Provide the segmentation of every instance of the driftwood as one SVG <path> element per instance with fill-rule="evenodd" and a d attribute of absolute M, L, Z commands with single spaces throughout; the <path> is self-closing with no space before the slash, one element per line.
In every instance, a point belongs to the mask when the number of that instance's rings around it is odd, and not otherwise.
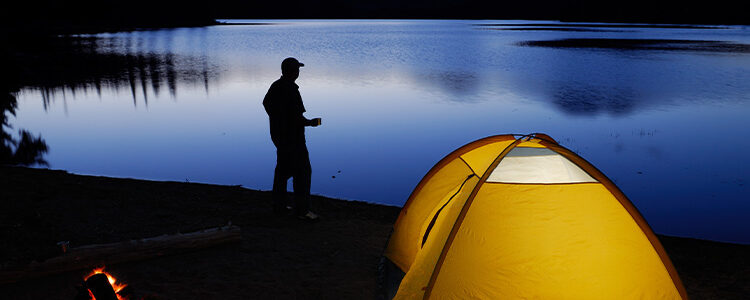
<path fill-rule="evenodd" d="M 69 271 L 91 268 L 103 265 L 109 265 L 129 261 L 141 260 L 173 254 L 187 252 L 224 243 L 241 241 L 241 232 L 239 227 L 230 225 L 190 233 L 165 235 L 149 238 L 113 243 L 88 245 L 69 249 L 62 255 L 54 257 L 42 262 L 34 262 L 23 268 L 0 270 L 0 284 L 14 282 Z"/>

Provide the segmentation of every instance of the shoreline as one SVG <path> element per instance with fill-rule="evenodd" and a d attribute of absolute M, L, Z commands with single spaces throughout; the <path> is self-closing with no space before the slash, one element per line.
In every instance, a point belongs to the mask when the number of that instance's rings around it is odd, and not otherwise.
<path fill-rule="evenodd" d="M 318 223 L 308 223 L 271 214 L 271 193 L 235 186 L 70 174 L 66 171 L 4 166 L 0 168 L 0 179 L 5 185 L 0 196 L 0 239 L 14 241 L 0 249 L 0 269 L 12 268 L 59 255 L 58 241 L 70 241 L 71 247 L 187 232 L 224 225 L 229 221 L 242 228 L 243 242 L 193 252 L 107 266 L 107 270 L 130 285 L 139 296 L 149 296 L 153 299 L 242 298 L 273 299 L 316 299 L 320 298 L 371 299 L 375 296 L 377 265 L 400 207 L 314 196 L 313 207 L 324 218 Z M 741 299 L 750 293 L 750 245 L 658 235 L 692 299 Z M 83 270 L 0 286 L 0 292 L 11 298 L 28 298 L 71 299 L 75 294 L 75 286 L 90 269 Z"/>
<path fill-rule="evenodd" d="M 52 169 L 45 167 L 13 166 L 4 166 L 0 165 L 0 170 L 3 168 L 19 168 L 30 169 L 53 172 L 62 172 L 68 175 L 102 178 L 114 180 L 129 180 L 146 182 L 163 183 L 188 184 L 192 184 L 232 188 L 238 188 L 270 194 L 271 190 L 260 190 L 238 184 L 225 184 L 197 181 L 191 181 L 187 179 L 184 181 L 180 181 L 167 179 L 128 177 L 122 177 L 118 176 L 77 173 L 72 172 L 62 169 Z M 714 240 L 694 237 L 665 234 L 654 232 L 660 237 L 693 240 L 699 242 L 705 242 L 726 244 L 744 246 L 750 246 L 750 243 L 746 243 L 724 240 Z M 329 199 L 339 201 L 359 203 L 370 205 L 380 206 L 393 208 L 400 211 L 403 206 L 393 205 L 367 201 L 368 200 L 350 199 L 342 198 L 320 194 L 312 194 L 311 196 L 317 198 Z"/>

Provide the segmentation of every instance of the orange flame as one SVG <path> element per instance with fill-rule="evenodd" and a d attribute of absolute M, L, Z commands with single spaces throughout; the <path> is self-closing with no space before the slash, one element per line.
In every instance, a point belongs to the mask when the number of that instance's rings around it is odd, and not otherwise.
<path fill-rule="evenodd" d="M 120 295 L 119 294 L 120 291 L 127 286 L 127 284 L 119 282 L 110 274 L 104 271 L 104 266 L 93 269 L 91 273 L 84 277 L 84 280 L 86 280 L 93 275 L 102 273 L 106 275 L 110 284 L 115 292 L 117 296 L 118 300 L 127 300 L 127 298 Z M 93 295 L 89 290 L 89 293 L 92 299 L 95 299 Z"/>

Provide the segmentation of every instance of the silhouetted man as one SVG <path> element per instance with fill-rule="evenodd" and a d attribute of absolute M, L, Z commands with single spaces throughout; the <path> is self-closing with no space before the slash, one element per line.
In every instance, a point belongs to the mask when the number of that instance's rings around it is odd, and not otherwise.
<path fill-rule="evenodd" d="M 290 57 L 283 60 L 281 66 L 282 76 L 271 85 L 263 101 L 264 108 L 269 116 L 271 138 L 277 149 L 277 164 L 275 169 L 273 187 L 273 209 L 275 214 L 284 214 L 286 210 L 286 188 L 288 179 L 293 177 L 294 201 L 294 213 L 299 219 L 314 220 L 318 219 L 318 215 L 310 211 L 311 167 L 305 137 L 305 126 L 320 126 L 320 118 L 308 119 L 303 116 L 305 110 L 299 90 L 299 86 L 295 82 L 299 75 L 299 68 L 305 65 L 294 58 Z"/>

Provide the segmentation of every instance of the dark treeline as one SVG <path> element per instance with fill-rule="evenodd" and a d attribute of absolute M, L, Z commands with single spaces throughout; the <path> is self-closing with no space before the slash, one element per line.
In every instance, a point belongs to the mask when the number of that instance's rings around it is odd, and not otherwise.
<path fill-rule="evenodd" d="M 390 0 L 349 1 L 341 0 L 306 1 L 300 0 L 278 1 L 250 1 L 220 0 L 221 6 L 215 12 L 216 16 L 222 18 L 435 18 L 462 19 L 512 19 L 612 22 L 715 24 L 750 24 L 747 12 L 750 5 L 748 1 L 719 0 L 710 2 L 702 1 L 659 0 L 607 1 L 558 1 L 552 0 L 520 1 L 472 0 L 457 1 L 453 0 L 414 0 L 410 1 Z M 233 9 L 221 9 L 229 6 Z"/>
<path fill-rule="evenodd" d="M 614 1 L 562 1 L 548 0 L 526 1 L 466 0 L 369 0 L 359 1 L 337 0 L 289 0 L 283 1 L 209 0 L 146 0 L 112 1 L 76 0 L 68 1 L 30 0 L 16 2 L 2 13 L 3 27 L 18 30 L 47 30 L 55 32 L 87 32 L 159 27 L 196 26 L 211 24 L 218 18 L 254 18 L 259 19 L 282 18 L 360 18 L 515 19 L 611 22 L 718 24 L 749 24 L 750 20 L 747 16 L 750 6 L 750 1 L 719 0 L 713 1 L 653 0 Z"/>
<path fill-rule="evenodd" d="M 4 31 L 12 33 L 16 32 L 37 34 L 44 33 L 78 33 L 127 30 L 143 28 L 153 28 L 199 26 L 214 24 L 213 1 L 143 0 L 113 1 L 79 0 L 64 1 L 42 0 L 29 0 L 27 1 L 15 1 L 1 12 Z"/>

